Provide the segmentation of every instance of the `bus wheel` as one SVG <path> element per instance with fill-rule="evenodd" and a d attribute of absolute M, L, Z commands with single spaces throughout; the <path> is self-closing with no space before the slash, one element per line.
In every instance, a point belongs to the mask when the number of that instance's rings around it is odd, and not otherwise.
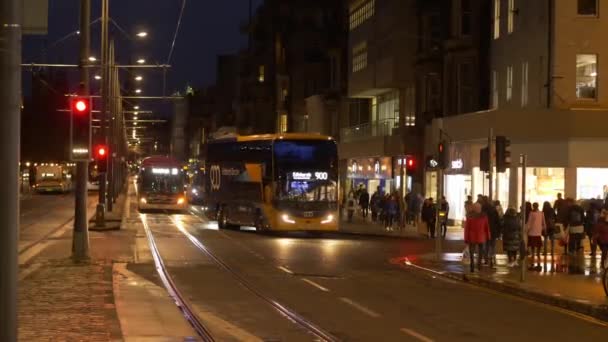
<path fill-rule="evenodd" d="M 264 229 L 263 221 L 261 216 L 258 216 L 255 220 L 254 226 L 256 230 L 256 232 L 262 232 L 266 229 Z"/>

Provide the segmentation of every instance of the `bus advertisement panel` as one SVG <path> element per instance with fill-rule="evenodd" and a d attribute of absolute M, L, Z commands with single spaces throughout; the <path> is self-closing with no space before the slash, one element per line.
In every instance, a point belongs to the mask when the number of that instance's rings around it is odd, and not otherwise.
<path fill-rule="evenodd" d="M 217 217 L 220 228 L 226 228 L 232 226 L 252 226 L 259 230 L 282 230 L 325 231 L 338 230 L 338 163 L 336 143 L 329 137 L 313 134 L 284 134 L 278 135 L 245 136 L 217 140 L 209 144 L 207 156 L 206 203 L 211 215 Z"/>

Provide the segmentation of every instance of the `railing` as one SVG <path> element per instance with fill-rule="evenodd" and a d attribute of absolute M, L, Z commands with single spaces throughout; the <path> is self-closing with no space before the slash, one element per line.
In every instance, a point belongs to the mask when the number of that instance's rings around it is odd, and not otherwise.
<path fill-rule="evenodd" d="M 341 130 L 341 141 L 346 142 L 364 140 L 372 137 L 393 136 L 395 129 L 399 127 L 399 122 L 393 119 L 385 119 L 387 120 L 376 121 L 369 123 L 343 128 Z"/>

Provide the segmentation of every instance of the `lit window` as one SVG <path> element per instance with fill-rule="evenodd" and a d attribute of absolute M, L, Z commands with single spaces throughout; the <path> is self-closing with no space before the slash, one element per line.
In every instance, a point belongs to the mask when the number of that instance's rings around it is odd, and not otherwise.
<path fill-rule="evenodd" d="M 597 99 L 597 79 L 598 75 L 597 64 L 597 55 L 593 54 L 583 54 L 577 55 L 576 64 L 576 90 L 577 98 L 582 99 Z"/>
<path fill-rule="evenodd" d="M 367 50 L 367 42 L 362 42 L 354 47 L 352 51 L 352 72 L 354 73 L 364 69 L 367 67 L 367 59 L 368 55 Z"/>
<path fill-rule="evenodd" d="M 349 29 L 352 30 L 359 26 L 374 15 L 375 11 L 375 0 L 368 0 L 361 5 L 362 2 L 358 2 L 355 6 L 351 7 L 349 15 Z"/>
<path fill-rule="evenodd" d="M 506 89 L 506 99 L 508 103 L 512 98 L 513 90 L 513 66 L 508 66 L 507 69 Z"/>
<path fill-rule="evenodd" d="M 282 133 L 286 133 L 288 129 L 288 123 L 287 116 L 286 114 L 282 114 L 281 116 L 280 114 L 280 132 Z"/>
<path fill-rule="evenodd" d="M 515 5 L 515 0 L 508 0 L 508 34 L 513 33 L 514 29 L 514 25 Z"/>
<path fill-rule="evenodd" d="M 578 15 L 589 16 L 597 16 L 598 14 L 598 0 L 577 0 L 577 13 Z"/>
<path fill-rule="evenodd" d="M 416 126 L 416 102 L 415 87 L 411 86 L 406 88 L 405 99 L 405 106 L 404 119 L 405 119 L 404 126 Z"/>
<path fill-rule="evenodd" d="M 264 65 L 260 65 L 259 67 L 258 76 L 258 80 L 260 83 L 264 83 L 265 79 L 265 67 Z"/>
<path fill-rule="evenodd" d="M 526 107 L 528 103 L 528 91 L 529 77 L 529 73 L 528 69 L 529 67 L 528 62 L 523 62 L 522 65 L 522 76 L 521 99 L 522 107 Z"/>
<path fill-rule="evenodd" d="M 494 31 L 493 35 L 494 39 L 498 39 L 500 36 L 500 10 L 501 0 L 494 0 Z"/>
<path fill-rule="evenodd" d="M 498 108 L 499 101 L 498 82 L 498 75 L 497 71 L 492 71 L 492 102 L 493 108 Z"/>

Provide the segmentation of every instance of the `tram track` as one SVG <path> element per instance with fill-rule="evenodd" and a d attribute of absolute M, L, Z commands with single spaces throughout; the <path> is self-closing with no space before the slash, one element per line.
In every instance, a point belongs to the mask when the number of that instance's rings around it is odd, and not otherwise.
<path fill-rule="evenodd" d="M 165 214 L 177 229 L 181 233 L 189 240 L 192 245 L 211 260 L 216 266 L 234 279 L 236 283 L 262 301 L 291 323 L 296 325 L 312 336 L 318 341 L 326 341 L 328 342 L 339 341 L 341 340 L 316 324 L 307 319 L 285 305 L 266 295 L 256 287 L 237 271 L 225 262 L 198 239 L 186 230 L 184 226 L 175 220 L 172 216 L 165 212 Z M 180 295 L 167 270 L 162 262 L 162 258 L 155 246 L 154 257 L 158 272 L 163 274 L 161 278 L 166 277 L 168 283 L 163 282 L 170 293 L 173 293 L 182 299 L 176 301 L 178 306 L 188 308 L 185 314 L 186 318 L 192 323 L 192 318 L 203 327 L 202 323 L 196 318 L 186 300 Z M 154 238 L 151 230 L 144 217 L 142 217 L 142 221 L 151 245 Z M 195 217 L 200 220 L 199 216 L 193 215 Z"/>

